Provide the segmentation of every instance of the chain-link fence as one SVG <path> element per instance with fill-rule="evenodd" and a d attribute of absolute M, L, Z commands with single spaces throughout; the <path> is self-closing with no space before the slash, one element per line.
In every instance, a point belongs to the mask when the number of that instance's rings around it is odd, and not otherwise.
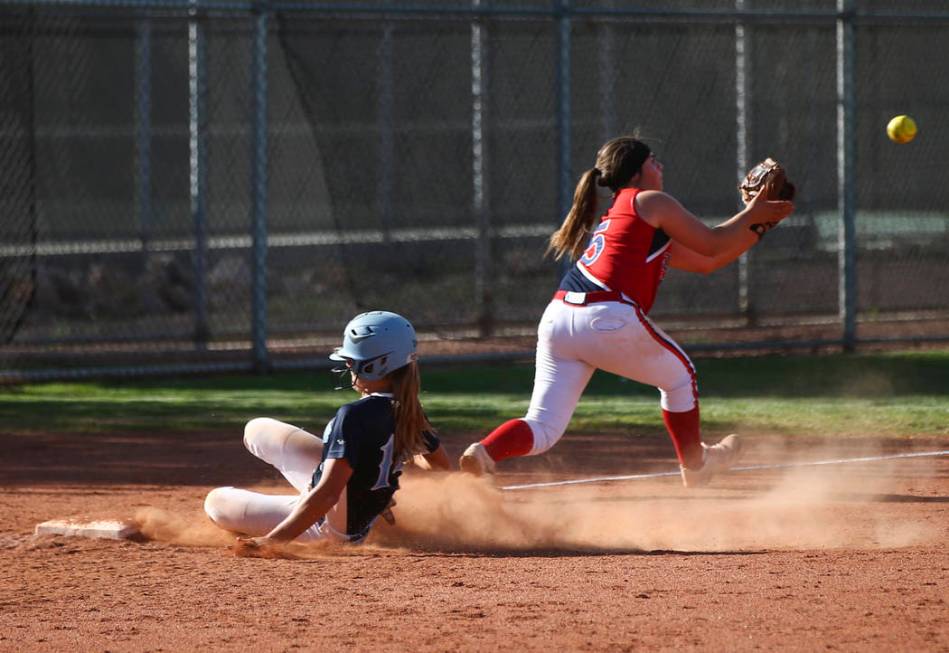
<path fill-rule="evenodd" d="M 868 340 L 949 340 L 949 259 L 949 191 L 940 155 L 949 148 L 943 117 L 949 98 L 949 11 L 940 0 L 694 0 L 677 2 L 589 0 L 324 3 L 150 0 L 0 0 L 0 379 L 11 380 L 99 373 L 137 373 L 301 366 L 322 358 L 350 316 L 379 307 L 403 313 L 417 325 L 430 350 L 476 355 L 504 336 L 529 333 L 557 283 L 558 265 L 543 257 L 546 240 L 569 206 L 574 184 L 604 139 L 634 131 L 650 143 L 665 164 L 666 189 L 709 222 L 727 218 L 737 209 L 736 180 L 756 161 L 770 155 L 783 162 L 800 189 L 796 214 L 736 264 L 707 278 L 670 272 L 652 315 L 694 348 L 837 345 L 848 348 Z M 888 118 L 904 112 L 916 118 L 922 130 L 914 143 L 896 146 L 883 133 Z"/>

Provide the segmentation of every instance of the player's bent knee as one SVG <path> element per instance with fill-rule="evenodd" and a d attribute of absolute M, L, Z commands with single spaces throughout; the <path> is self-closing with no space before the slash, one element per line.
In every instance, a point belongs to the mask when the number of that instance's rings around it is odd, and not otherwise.
<path fill-rule="evenodd" d="M 237 519 L 242 511 L 240 506 L 234 501 L 233 492 L 235 488 L 231 487 L 221 487 L 210 491 L 206 497 L 204 503 L 204 510 L 208 517 L 219 526 L 226 529 L 232 530 L 236 530 Z"/>
<path fill-rule="evenodd" d="M 209 518 L 218 526 L 226 530 L 237 532 L 248 532 L 247 512 L 250 506 L 249 501 L 251 494 L 245 490 L 228 486 L 216 488 L 207 494 L 204 504 L 204 509 Z"/>
<path fill-rule="evenodd" d="M 695 408 L 697 403 L 691 377 L 685 379 L 682 383 L 670 388 L 660 388 L 660 404 L 663 410 L 673 412 L 686 412 Z"/>
<path fill-rule="evenodd" d="M 249 451 L 254 452 L 259 446 L 259 440 L 268 433 L 268 427 L 276 421 L 271 418 L 260 417 L 252 419 L 246 423 L 244 430 L 243 441 L 245 448 Z"/>

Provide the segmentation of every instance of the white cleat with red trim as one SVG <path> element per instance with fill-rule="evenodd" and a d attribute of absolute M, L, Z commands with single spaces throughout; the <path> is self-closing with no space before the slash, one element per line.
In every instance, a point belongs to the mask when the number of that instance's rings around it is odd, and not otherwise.
<path fill-rule="evenodd" d="M 709 446 L 703 443 L 704 457 L 703 467 L 697 470 L 692 470 L 681 466 L 681 474 L 684 486 L 688 488 L 704 487 L 715 474 L 727 471 L 738 462 L 742 449 L 742 442 L 738 435 L 730 434 L 714 445 Z"/>
<path fill-rule="evenodd" d="M 489 454 L 484 446 L 480 442 L 476 442 L 468 447 L 463 453 L 459 460 L 459 466 L 462 472 L 470 473 L 476 476 L 482 476 L 486 474 L 492 474 L 495 472 L 496 464 Z"/>

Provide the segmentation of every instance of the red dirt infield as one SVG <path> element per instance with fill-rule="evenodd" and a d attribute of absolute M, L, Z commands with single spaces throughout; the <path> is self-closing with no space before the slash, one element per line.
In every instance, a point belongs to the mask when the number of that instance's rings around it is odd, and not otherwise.
<path fill-rule="evenodd" d="M 8 437 L 0 469 L 0 651 L 371 650 L 375 651 L 606 650 L 949 651 L 949 456 L 740 472 L 718 477 L 708 489 L 686 490 L 672 477 L 503 493 L 497 485 L 675 469 L 668 440 L 611 434 L 569 435 L 545 456 L 512 462 L 492 481 L 408 471 L 397 499 L 395 528 L 379 526 L 366 546 L 356 547 L 290 547 L 277 559 L 237 559 L 228 549 L 233 537 L 215 528 L 200 511 L 205 493 L 218 485 L 238 485 L 281 494 L 287 486 L 275 472 L 242 449 L 238 433 L 156 433 L 121 435 L 58 434 Z M 751 434 L 743 465 L 949 450 L 946 438 L 816 440 Z M 113 541 L 32 535 L 34 526 L 51 518 L 136 518 L 146 536 L 145 541 Z M 451 434 L 444 440 L 453 456 L 471 437 Z"/>

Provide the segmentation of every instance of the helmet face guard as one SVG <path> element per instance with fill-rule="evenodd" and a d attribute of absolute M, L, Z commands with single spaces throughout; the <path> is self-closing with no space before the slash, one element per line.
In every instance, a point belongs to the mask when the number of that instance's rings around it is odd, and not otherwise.
<path fill-rule="evenodd" d="M 331 372 L 338 375 L 338 382 L 334 389 L 335 390 L 341 390 L 354 388 L 355 382 L 355 377 L 351 375 L 352 369 L 352 360 L 346 359 L 346 365 L 331 368 Z M 333 355 L 329 357 L 334 360 Z"/>
<path fill-rule="evenodd" d="M 380 380 L 391 372 L 405 366 L 416 359 L 417 340 L 414 328 L 406 319 L 397 314 L 385 311 L 373 311 L 358 315 L 349 322 L 344 330 L 342 346 L 336 348 L 329 358 L 335 361 L 346 362 L 346 368 L 334 368 L 334 372 L 352 372 L 362 380 Z"/>

